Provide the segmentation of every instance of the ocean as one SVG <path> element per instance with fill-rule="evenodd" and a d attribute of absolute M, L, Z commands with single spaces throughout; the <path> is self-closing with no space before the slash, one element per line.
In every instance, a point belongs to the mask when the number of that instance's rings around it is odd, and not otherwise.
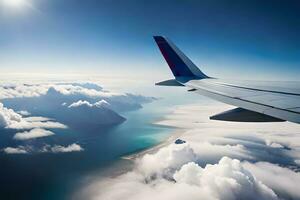
<path fill-rule="evenodd" d="M 1 165 L 0 170 L 1 183 L 0 192 L 3 199 L 57 199 L 68 199 L 78 185 L 81 179 L 96 171 L 104 170 L 120 160 L 122 156 L 143 150 L 159 143 L 169 137 L 172 132 L 172 128 L 154 125 L 153 122 L 160 119 L 167 111 L 160 106 L 161 102 L 157 101 L 146 105 L 141 109 L 124 113 L 121 114 L 128 119 L 123 123 L 113 128 L 106 128 L 95 130 L 74 130 L 70 129 L 62 130 L 55 130 L 56 135 L 44 139 L 44 142 L 48 144 L 59 142 L 61 144 L 76 143 L 83 147 L 85 151 L 77 152 L 56 154 L 50 153 L 37 153 L 25 155 L 9 154 L 1 153 L 0 158 Z M 11 139 L 14 132 L 7 130 L 1 132 L 2 138 L 0 144 L 3 149 Z M 28 145 L 32 144 L 34 147 L 34 141 L 30 141 Z"/>

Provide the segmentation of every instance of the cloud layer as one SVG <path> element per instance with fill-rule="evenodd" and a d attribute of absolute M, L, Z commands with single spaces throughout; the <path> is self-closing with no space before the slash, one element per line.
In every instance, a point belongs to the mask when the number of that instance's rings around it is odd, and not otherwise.
<path fill-rule="evenodd" d="M 235 200 L 242 199 L 300 199 L 300 193 L 297 187 L 300 182 L 299 164 L 300 148 L 300 140 L 299 125 L 290 123 L 263 123 L 259 124 L 210 121 L 207 116 L 226 109 L 223 105 L 217 106 L 197 106 L 193 105 L 176 108 L 174 112 L 158 124 L 163 125 L 176 126 L 184 129 L 184 133 L 174 138 L 173 142 L 159 149 L 154 148 L 152 151 L 135 159 L 133 168 L 128 172 L 118 176 L 103 178 L 95 178 L 85 185 L 74 195 L 74 199 L 107 199 L 111 200 L 124 199 L 136 200 L 141 199 L 170 199 L 174 200 L 181 199 Z M 178 137 L 185 142 L 173 143 Z"/>
<path fill-rule="evenodd" d="M 108 199 L 112 200 L 121 199 L 129 199 L 133 200 L 144 199 L 155 199 L 159 200 L 168 199 L 176 200 L 183 199 L 207 199 L 211 200 L 254 199 L 279 199 L 274 191 L 258 179 L 248 170 L 244 166 L 239 160 L 226 157 L 222 157 L 218 163 L 212 165 L 208 164 L 203 168 L 197 164 L 198 157 L 189 146 L 188 144 L 172 144 L 161 149 L 157 153 L 150 155 L 146 155 L 136 162 L 136 166 L 134 170 L 116 178 L 110 178 L 94 183 L 82 190 L 78 199 L 82 198 L 89 199 Z"/>

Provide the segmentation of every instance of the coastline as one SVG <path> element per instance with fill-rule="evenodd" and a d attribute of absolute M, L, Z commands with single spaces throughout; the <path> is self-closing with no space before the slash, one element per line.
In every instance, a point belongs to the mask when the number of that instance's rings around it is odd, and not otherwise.
<path fill-rule="evenodd" d="M 177 139 L 184 134 L 184 131 L 185 129 L 174 127 L 176 130 L 171 133 L 169 137 L 163 141 L 151 147 L 144 150 L 139 151 L 128 155 L 123 156 L 120 158 L 126 160 L 130 160 L 134 161 L 134 160 L 139 158 L 145 155 L 146 154 L 150 153 L 151 154 L 156 152 L 161 148 L 166 146 L 172 143 Z"/>
<path fill-rule="evenodd" d="M 124 156 L 106 173 L 90 175 L 89 179 L 81 184 L 81 188 L 75 192 L 74 199 L 140 199 L 147 196 L 157 198 L 161 195 L 172 200 L 174 192 L 181 191 L 184 197 L 191 194 L 186 188 L 199 191 L 198 195 L 205 195 L 202 189 L 206 186 L 211 190 L 216 189 L 214 185 L 210 187 L 211 179 L 217 181 L 221 177 L 242 183 L 253 179 L 253 184 L 264 184 L 272 194 L 281 194 L 279 188 L 286 189 L 285 184 L 278 183 L 278 187 L 274 187 L 273 182 L 266 179 L 264 173 L 269 173 L 269 176 L 274 176 L 272 170 L 279 173 L 278 179 L 286 178 L 287 173 L 290 178 L 298 176 L 299 162 L 299 126 L 288 122 L 264 123 L 259 124 L 226 122 L 209 120 L 208 116 L 231 107 L 223 104 L 209 105 L 190 104 L 177 106 L 174 110 L 158 121 L 152 123 L 153 125 L 173 127 L 170 136 L 158 144 L 150 148 Z M 199 181 L 198 173 L 204 173 L 204 177 L 209 177 L 209 179 L 201 179 L 206 182 L 205 186 L 195 185 L 193 181 Z M 178 178 L 180 173 L 189 179 L 183 183 L 172 181 L 174 177 Z M 244 174 L 248 178 L 244 181 L 230 175 L 235 173 Z M 184 140 L 187 144 L 171 144 L 178 138 Z M 292 199 L 291 196 L 300 196 L 292 192 L 287 199 Z M 243 185 L 244 191 L 252 188 L 247 185 Z M 281 159 L 283 154 L 289 159 Z M 223 195 L 221 192 L 215 195 Z"/>
<path fill-rule="evenodd" d="M 171 122 L 169 121 L 172 121 L 172 117 L 177 117 L 179 113 L 175 113 L 178 108 L 184 106 L 182 105 L 180 106 L 176 106 L 176 107 L 173 112 L 168 113 L 164 116 L 157 120 L 151 123 L 151 125 L 161 126 L 164 127 L 171 128 L 173 129 L 168 137 L 157 144 L 151 147 L 132 153 L 125 155 L 120 158 L 123 160 L 128 160 L 133 161 L 139 158 L 140 158 L 146 154 L 151 154 L 155 153 L 160 149 L 174 142 L 175 140 L 184 135 L 185 132 L 189 130 L 189 128 L 188 127 L 184 127 Z"/>

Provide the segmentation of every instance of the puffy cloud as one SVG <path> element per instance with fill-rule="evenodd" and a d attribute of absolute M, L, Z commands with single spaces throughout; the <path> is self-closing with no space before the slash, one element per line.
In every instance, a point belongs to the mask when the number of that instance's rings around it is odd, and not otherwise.
<path fill-rule="evenodd" d="M 197 157 L 190 145 L 186 143 L 182 144 L 171 144 L 170 146 L 162 148 L 155 154 L 147 154 L 139 160 L 137 162 L 138 170 L 142 173 L 149 179 L 153 177 L 160 176 L 164 176 L 169 173 L 173 173 L 176 169 L 180 168 L 182 165 L 191 161 L 196 161 Z"/>
<path fill-rule="evenodd" d="M 53 135 L 55 134 L 51 131 L 39 128 L 35 128 L 29 131 L 19 132 L 15 134 L 13 138 L 17 140 L 25 140 L 37 138 L 49 136 Z"/>
<path fill-rule="evenodd" d="M 64 146 L 56 145 L 50 148 L 50 151 L 54 153 L 61 153 L 76 152 L 83 151 L 84 149 L 79 145 L 75 143 L 67 146 Z"/>
<path fill-rule="evenodd" d="M 20 146 L 19 146 L 15 148 L 13 147 L 7 147 L 2 150 L 7 154 L 25 154 L 29 152 L 24 148 L 26 147 Z"/>
<path fill-rule="evenodd" d="M 300 184 L 300 173 L 292 170 L 288 168 L 281 167 L 275 164 L 264 162 L 260 162 L 253 164 L 249 163 L 245 163 L 244 165 L 246 169 L 250 171 L 255 177 L 261 181 L 270 188 L 271 188 L 279 194 L 286 199 L 300 199 L 299 182 Z"/>
<path fill-rule="evenodd" d="M 90 97 L 110 97 L 114 95 L 121 95 L 118 93 L 110 92 L 99 90 L 87 88 L 83 87 L 83 85 L 80 86 L 76 84 L 75 85 L 71 84 L 62 85 L 56 84 L 52 85 L 47 85 L 50 87 L 47 89 L 51 89 L 64 95 L 78 95 L 78 94 Z"/>
<path fill-rule="evenodd" d="M 42 95 L 46 95 L 49 91 L 52 92 L 57 92 L 64 95 L 75 95 L 79 94 L 91 97 L 108 97 L 114 95 L 120 95 L 117 93 L 103 91 L 101 87 L 95 84 L 91 83 L 59 83 L 55 84 L 51 83 L 45 83 L 43 84 L 17 84 L 6 86 L 8 85 L 0 85 L 0 99 L 16 98 L 29 97 L 38 97 Z"/>
<path fill-rule="evenodd" d="M 221 104 L 221 106 L 215 103 L 212 105 L 188 105 L 177 107 L 173 113 L 165 117 L 166 118 L 157 124 L 177 127 L 186 129 L 180 138 L 190 143 L 195 153 L 201 157 L 201 164 L 212 163 L 216 163 L 223 155 L 241 160 L 248 160 L 252 162 L 259 161 L 276 162 L 282 165 L 294 165 L 296 160 L 300 160 L 300 152 L 299 143 L 300 139 L 299 130 L 299 124 L 289 123 L 290 122 L 268 123 L 248 123 L 228 122 L 209 120 L 208 116 L 209 116 L 233 107 Z"/>
<path fill-rule="evenodd" d="M 14 110 L 4 107 L 2 103 L 0 103 L 0 127 L 9 127 L 14 124 L 17 123 L 23 123 L 24 121 L 21 115 L 15 112 L 14 111 Z"/>
<path fill-rule="evenodd" d="M 0 99 L 14 98 L 19 97 L 36 97 L 47 93 L 48 89 L 51 86 L 41 85 L 37 84 L 39 85 L 18 84 L 15 84 L 11 85 L 4 85 L 0 86 Z"/>
<path fill-rule="evenodd" d="M 99 107 L 109 107 L 110 105 L 106 100 L 102 99 L 103 100 L 97 101 L 98 102 L 94 103 L 94 106 Z"/>
<path fill-rule="evenodd" d="M 103 90 L 103 88 L 97 84 L 90 82 L 85 82 L 83 83 L 72 83 L 72 85 L 77 86 L 81 86 L 81 87 L 89 89 L 93 89 L 99 91 Z"/>
<path fill-rule="evenodd" d="M 84 184 L 81 190 L 73 196 L 77 199 L 133 199 L 158 199 L 189 199 L 193 200 L 204 199 L 224 200 L 239 199 L 300 199 L 297 189 L 300 173 L 297 164 L 300 159 L 299 136 L 299 126 L 291 123 L 261 123 L 257 124 L 211 121 L 206 117 L 224 110 L 224 106 L 189 106 L 176 108 L 174 112 L 158 124 L 179 127 L 182 133 L 173 137 L 173 142 L 179 137 L 187 143 L 159 145 L 161 147 L 148 150 L 149 154 L 138 153 L 139 157 L 134 157 L 134 165 L 129 172 L 114 177 L 102 178 L 95 178 Z"/>
<path fill-rule="evenodd" d="M 104 107 L 108 107 L 110 105 L 107 101 L 103 100 L 98 101 L 95 103 L 93 103 L 93 104 L 85 100 L 80 100 L 76 102 L 74 102 L 67 107 L 70 108 L 83 106 L 92 107 L 99 107 L 97 108 Z"/>
<path fill-rule="evenodd" d="M 16 147 L 7 147 L 3 149 L 3 152 L 7 154 L 22 154 L 45 153 L 65 153 L 76 152 L 85 151 L 83 150 L 85 149 L 78 144 L 74 143 L 66 146 L 58 145 L 54 145 L 52 146 L 47 144 L 41 147 L 36 147 L 29 145 L 24 146 L 20 145 Z"/>
<path fill-rule="evenodd" d="M 76 107 L 85 106 L 91 107 L 94 105 L 92 104 L 87 101 L 84 101 L 80 100 L 78 101 L 73 103 L 68 106 L 68 108 Z"/>
<path fill-rule="evenodd" d="M 267 144 L 265 145 L 275 148 L 284 148 L 284 146 L 278 143 L 274 142 L 273 143 L 270 139 L 266 139 L 265 143 Z"/>
<path fill-rule="evenodd" d="M 211 165 L 207 165 L 203 168 L 193 162 L 177 164 L 179 162 L 169 162 L 168 170 L 163 170 L 162 176 L 153 176 L 149 179 L 148 168 L 139 168 L 115 178 L 108 178 L 98 182 L 94 182 L 74 197 L 80 199 L 108 199 L 112 200 L 117 199 L 129 199 L 134 200 L 143 199 L 147 200 L 154 199 L 160 200 L 167 199 L 177 200 L 182 199 L 189 199 L 193 200 L 202 199 L 221 200 L 244 199 L 279 199 L 274 191 L 255 178 L 251 172 L 244 168 L 242 163 L 238 160 L 223 157 L 217 164 Z M 151 163 L 145 160 L 145 164 L 157 165 L 157 159 L 153 159 Z M 160 153 L 151 155 L 160 157 Z M 137 164 L 142 165 L 143 160 Z M 182 156 L 180 160 L 186 160 Z"/>
<path fill-rule="evenodd" d="M 45 117 L 36 116 L 32 117 L 28 117 L 24 118 L 27 122 L 40 122 L 51 121 L 52 119 Z"/>
<path fill-rule="evenodd" d="M 21 111 L 16 112 L 20 114 L 23 116 L 29 116 L 31 113 L 25 110 L 21 110 Z"/>
<path fill-rule="evenodd" d="M 231 159 L 227 157 L 223 157 L 217 164 L 212 165 L 208 164 L 203 168 L 192 162 L 189 163 L 182 166 L 181 169 L 174 174 L 174 178 L 177 184 L 185 184 L 198 187 L 203 188 L 210 194 L 217 199 L 277 199 L 277 195 L 269 188 L 256 179 L 252 174 L 243 167 L 240 161 L 235 159 Z"/>
<path fill-rule="evenodd" d="M 43 117 L 29 117 L 25 118 L 11 109 L 5 108 L 1 102 L 0 105 L 0 128 L 22 129 L 43 128 L 67 128 L 65 125 L 58 122 L 51 121 L 51 119 Z"/>

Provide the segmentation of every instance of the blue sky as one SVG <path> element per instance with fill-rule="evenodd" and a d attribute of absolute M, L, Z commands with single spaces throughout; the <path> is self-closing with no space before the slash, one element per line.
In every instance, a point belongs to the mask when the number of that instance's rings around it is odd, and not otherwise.
<path fill-rule="evenodd" d="M 298 37 L 300 33 L 300 18 L 299 13 L 300 3 L 296 1 L 280 1 L 276 0 L 258 1 L 211 0 L 203 1 L 184 0 L 162 1 L 145 1 L 129 0 L 125 1 L 105 0 L 80 0 L 26 0 L 30 6 L 25 5 L 13 8 L 2 2 L 0 6 L 0 73 L 44 73 L 69 74 L 73 73 L 88 74 L 118 74 L 131 76 L 152 74 L 166 76 L 171 75 L 153 41 L 152 35 L 166 35 L 176 44 L 205 72 L 211 76 L 226 78 L 253 79 L 264 79 L 297 80 L 300 69 L 300 42 Z"/>

